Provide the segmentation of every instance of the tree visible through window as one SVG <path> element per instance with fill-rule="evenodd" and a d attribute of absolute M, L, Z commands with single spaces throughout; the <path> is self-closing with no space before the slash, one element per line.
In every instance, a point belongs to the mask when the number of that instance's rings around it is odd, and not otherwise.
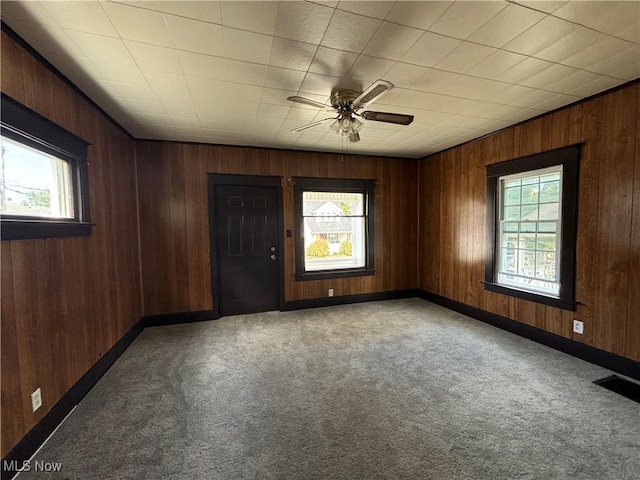
<path fill-rule="evenodd" d="M 505 284 L 553 295 L 558 295 L 560 286 L 558 242 L 561 230 L 561 221 L 560 217 L 561 205 L 560 201 L 562 165 L 529 173 L 500 177 L 500 210 L 499 229 L 500 237 L 498 255 L 498 283 Z"/>
<path fill-rule="evenodd" d="M 73 190 L 70 164 L 65 161 L 4 137 L 0 137 L 0 213 L 6 216 L 39 217 L 65 219 L 74 219 Z"/>
<path fill-rule="evenodd" d="M 337 275 L 346 276 L 373 274 L 372 235 L 373 224 L 370 214 L 373 203 L 373 181 L 327 179 L 295 178 L 295 195 L 297 224 L 296 233 L 297 249 L 296 272 L 299 279 L 319 278 L 319 276 Z"/>
<path fill-rule="evenodd" d="M 579 147 L 568 147 L 487 166 L 488 220 L 488 249 L 484 283 L 486 289 L 568 309 L 574 309 L 575 255 Z"/>
<path fill-rule="evenodd" d="M 362 193 L 334 192 L 323 192 L 309 191 L 303 193 L 303 234 L 305 245 L 305 253 L 304 262 L 306 271 L 331 270 L 347 268 L 360 268 L 365 266 L 365 256 L 364 201 L 366 196 Z"/>
<path fill-rule="evenodd" d="M 89 211 L 87 157 L 87 142 L 2 93 L 1 100 L 2 116 L 0 120 L 0 196 L 1 236 L 3 240 L 91 235 L 91 227 Z"/>

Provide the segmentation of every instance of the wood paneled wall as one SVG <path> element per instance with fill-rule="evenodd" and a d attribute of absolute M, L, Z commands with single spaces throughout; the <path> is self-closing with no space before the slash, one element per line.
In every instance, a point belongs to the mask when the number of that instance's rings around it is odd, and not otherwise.
<path fill-rule="evenodd" d="M 18 45 L 3 32 L 1 42 L 2 59 L 1 88 L 3 92 L 89 142 L 89 178 L 92 221 L 96 224 L 90 237 L 3 241 L 0 246 L 1 258 L 1 357 L 2 453 L 3 457 L 51 408 L 134 324 L 142 314 L 141 303 L 135 173 L 135 142 L 118 129 L 103 115 Z M 42 391 L 43 406 L 35 413 L 31 411 L 30 394 L 39 387 Z"/>
<path fill-rule="evenodd" d="M 419 285 L 423 289 L 640 362 L 640 126 L 639 83 L 424 159 L 420 164 L 420 194 Z M 575 313 L 483 290 L 486 231 L 486 165 L 577 143 L 583 143 L 579 184 L 576 297 L 579 304 Z M 585 321 L 585 335 L 572 334 L 572 319 Z"/>
<path fill-rule="evenodd" d="M 335 296 L 416 288 L 417 281 L 416 264 L 417 229 L 417 160 L 398 159 L 363 156 L 343 156 L 335 154 L 205 145 L 153 142 L 138 142 L 137 149 L 141 228 L 143 289 L 145 315 L 212 309 L 207 192 L 207 173 L 223 173 L 282 176 L 285 229 L 294 229 L 293 202 L 293 188 L 287 178 L 298 176 L 377 179 L 375 190 L 375 276 L 300 282 L 295 281 L 294 238 L 285 238 L 285 301 L 326 297 L 329 288 L 334 288 Z"/>

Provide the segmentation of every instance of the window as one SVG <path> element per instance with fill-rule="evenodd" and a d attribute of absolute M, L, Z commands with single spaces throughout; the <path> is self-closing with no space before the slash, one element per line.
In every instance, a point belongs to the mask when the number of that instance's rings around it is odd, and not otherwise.
<path fill-rule="evenodd" d="M 579 147 L 570 147 L 487 166 L 490 246 L 485 275 L 485 288 L 495 291 L 567 309 L 574 309 L 576 214 Z"/>
<path fill-rule="evenodd" d="M 296 221 L 296 279 L 307 280 L 341 276 L 361 276 L 373 274 L 373 220 L 372 215 L 374 180 L 354 180 L 307 178 L 295 178 L 294 197 Z"/>
<path fill-rule="evenodd" d="M 86 159 L 87 143 L 79 138 L 2 94 L 2 112 L 0 142 L 0 211 L 2 222 L 0 233 L 2 240 L 90 235 L 91 231 L 87 197 Z"/>

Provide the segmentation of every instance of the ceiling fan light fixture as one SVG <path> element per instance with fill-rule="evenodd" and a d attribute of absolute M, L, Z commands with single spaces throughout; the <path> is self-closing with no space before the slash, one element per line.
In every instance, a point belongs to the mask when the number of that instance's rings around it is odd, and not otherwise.
<path fill-rule="evenodd" d="M 358 118 L 353 118 L 351 121 L 351 132 L 355 134 L 356 134 L 364 127 L 364 123 L 357 119 Z"/>
<path fill-rule="evenodd" d="M 336 112 L 337 116 L 310 123 L 291 130 L 294 133 L 299 133 L 319 125 L 328 123 L 331 131 L 348 138 L 351 143 L 360 141 L 359 133 L 365 125 L 360 119 L 402 125 L 410 125 L 414 119 L 413 115 L 374 111 L 359 111 L 364 107 L 376 100 L 393 88 L 393 84 L 390 81 L 379 79 L 361 93 L 351 90 L 333 90 L 331 98 L 331 108 Z M 328 107 L 328 105 L 298 96 L 289 96 L 288 100 L 320 108 Z"/>

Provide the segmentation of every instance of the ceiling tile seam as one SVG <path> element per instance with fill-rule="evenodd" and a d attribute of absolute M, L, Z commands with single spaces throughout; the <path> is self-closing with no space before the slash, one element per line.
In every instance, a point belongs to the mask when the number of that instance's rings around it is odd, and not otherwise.
<path fill-rule="evenodd" d="M 452 8 L 455 3 L 455 0 L 451 0 L 450 5 L 433 21 L 425 31 L 430 31 L 429 28 L 430 28 L 436 23 Z M 434 33 L 436 32 L 432 32 L 430 33 Z M 453 38 L 455 37 L 451 37 L 449 38 Z M 456 38 L 456 40 L 460 40 L 458 39 Z"/>
<path fill-rule="evenodd" d="M 147 11 L 180 18 L 193 21 L 210 24 L 211 25 L 217 25 L 221 26 L 224 24 L 199 19 L 191 17 L 180 15 L 175 13 L 171 13 L 161 10 L 154 9 L 149 7 L 143 6 L 144 5 L 154 3 L 150 1 L 146 2 L 147 1 L 138 2 L 137 4 L 114 2 L 110 0 L 107 0 L 108 3 L 113 3 L 117 5 L 123 5 L 129 7 Z M 220 6 L 220 2 L 216 2 L 219 12 L 220 18 L 222 18 Z M 99 3 L 103 3 L 101 0 Z M 195 0 L 198 1 L 202 0 Z"/>
<path fill-rule="evenodd" d="M 131 51 L 127 43 L 122 38 L 125 47 L 131 56 L 142 76 L 160 105 L 165 114 L 171 121 L 172 117 L 166 109 L 165 102 L 160 100 L 160 98 L 151 84 L 148 79 L 148 74 L 141 67 L 136 58 Z M 187 81 L 182 60 L 179 55 L 176 54 L 181 70 L 181 74 L 184 79 L 187 90 L 188 90 L 192 105 L 195 106 L 195 104 L 191 90 Z M 162 11 L 162 17 L 169 34 L 173 47 L 173 51 L 178 51 L 172 31 L 169 27 L 166 15 Z M 200 124 L 200 128 L 202 127 L 201 120 L 198 116 L 198 120 Z M 197 109 L 194 108 L 196 112 L 196 115 L 198 115 Z M 158 45 L 150 44 L 156 46 Z"/>
<path fill-rule="evenodd" d="M 519 55 L 523 55 L 527 57 L 553 64 L 545 69 L 543 71 L 553 66 L 561 66 L 601 76 L 601 77 L 605 77 L 605 76 L 620 80 L 628 81 L 629 80 L 621 77 L 614 77 L 612 73 L 610 74 L 605 74 L 584 68 L 576 67 L 569 64 L 563 63 L 559 61 L 548 60 L 541 57 L 537 57 L 536 54 L 530 55 L 526 55 L 508 50 L 504 49 L 499 49 L 507 52 L 512 53 L 516 53 Z M 519 63 L 509 68 L 510 70 L 518 65 L 523 62 L 519 62 Z M 627 50 L 622 51 L 617 54 L 622 53 Z M 527 77 L 530 79 L 533 75 Z M 535 73 L 538 74 L 542 72 L 542 71 Z M 630 47 L 628 50 L 635 47 Z M 528 86 L 523 84 L 522 86 Z M 528 87 L 531 88 L 536 88 L 534 87 Z"/>
<path fill-rule="evenodd" d="M 335 9 L 340 11 L 343 12 L 355 15 L 365 18 L 376 20 L 384 22 L 395 6 L 397 5 L 398 1 L 395 1 L 393 6 L 385 16 L 384 18 L 375 17 L 360 13 L 356 13 L 352 11 L 341 8 L 340 7 L 341 2 L 340 2 L 336 5 Z M 414 28 L 416 27 L 412 27 L 410 28 Z"/>
<path fill-rule="evenodd" d="M 552 12 L 549 12 L 535 8 L 530 4 L 528 5 L 523 4 L 518 2 L 518 0 L 505 0 L 509 3 L 520 6 L 521 7 L 547 15 L 551 15 Z M 559 9 L 565 4 L 568 2 L 564 1 L 563 5 L 558 6 L 553 12 L 557 11 Z"/>
<path fill-rule="evenodd" d="M 564 18 L 554 14 L 557 11 L 563 7 L 560 7 L 552 12 L 542 12 L 528 5 L 524 5 L 510 0 L 505 0 L 515 4 L 521 7 L 529 9 L 540 13 L 544 13 L 548 16 L 550 16 L 562 21 L 585 28 L 594 32 L 610 37 L 615 38 L 622 41 L 631 43 L 635 45 L 640 45 L 640 44 L 604 31 L 601 31 L 593 27 L 588 26 L 575 21 Z M 524 33 L 534 26 L 533 25 L 523 32 Z M 623 0 L 626 1 L 633 1 L 637 2 L 639 0 Z"/>
<path fill-rule="evenodd" d="M 338 2 L 339 1 L 334 2 L 336 3 L 336 6 L 331 6 L 324 3 L 311 0 L 304 0 L 304 3 L 309 3 L 322 6 L 336 10 Z"/>
<path fill-rule="evenodd" d="M 273 40 L 275 37 L 275 35 L 272 35 L 271 43 L 268 56 L 267 55 L 266 66 L 262 79 L 262 87 L 264 88 L 266 81 L 267 72 L 270 65 L 271 55 L 273 48 Z M 276 12 L 276 19 L 278 18 L 280 11 L 280 2 L 278 2 L 278 6 Z M 260 96 L 260 104 L 264 93 L 263 89 Z M 222 9 L 220 6 L 221 12 L 221 20 L 223 20 L 222 15 Z M 225 64 L 225 79 L 226 77 L 226 62 Z M 275 33 L 275 22 L 274 24 L 273 33 Z M 223 49 L 224 47 L 224 40 L 223 42 Z M 253 63 L 252 61 L 248 63 Z"/>
<path fill-rule="evenodd" d="M 115 32 L 118 33 L 118 37 L 114 37 L 106 35 L 97 35 L 99 36 L 109 38 L 116 38 L 120 40 L 123 44 L 134 62 L 138 68 L 138 70 L 142 73 L 140 67 L 126 44 L 121 37 L 119 32 L 115 25 L 113 24 L 112 20 L 104 9 L 103 3 L 100 3 L 100 7 L 104 12 Z M 67 33 L 67 29 L 63 28 L 56 22 L 56 24 L 63 32 L 70 42 L 74 44 L 82 51 L 81 47 L 77 45 L 75 41 L 69 37 Z M 160 103 L 159 99 L 147 79 L 143 73 L 143 77 L 147 85 L 151 90 L 158 103 Z M 135 117 L 123 110 L 119 112 L 129 120 L 134 120 L 135 122 Z M 110 99 L 119 98 L 114 96 L 112 92 L 104 91 L 105 95 Z M 99 88 L 98 82 L 93 81 L 94 85 Z M 90 60 L 89 61 L 95 68 L 99 68 Z M 108 82 L 111 83 L 115 83 L 125 85 L 129 85 L 118 82 Z M 164 112 L 164 106 L 163 109 Z"/>
<path fill-rule="evenodd" d="M 76 30 L 72 28 L 62 26 L 58 22 L 42 5 L 40 6 L 47 14 L 58 28 L 65 31 L 70 31 L 82 33 L 92 35 L 96 35 L 109 38 L 121 38 L 118 31 L 113 24 L 110 17 L 104 9 L 101 1 L 100 6 L 109 20 L 109 22 L 118 35 L 119 36 L 114 36 L 103 34 L 99 34 L 83 31 L 85 30 Z M 47 25 L 37 22 L 24 22 L 27 23 L 32 23 L 39 26 L 46 27 Z M 41 4 L 41 2 L 37 2 L 35 3 Z"/>
<path fill-rule="evenodd" d="M 312 43 L 279 36 L 274 34 L 265 34 L 265 33 L 226 24 L 222 21 L 222 11 L 219 12 L 221 20 L 220 23 L 197 19 L 190 17 L 186 17 L 173 13 L 166 12 L 143 7 L 137 5 L 123 4 L 130 7 L 162 14 L 164 17 L 165 23 L 171 35 L 171 30 L 169 27 L 166 16 L 179 18 L 195 22 L 204 23 L 210 25 L 214 25 L 243 32 L 266 36 L 313 45 L 317 45 Z M 148 45 L 157 46 L 161 46 L 156 44 L 133 39 L 120 37 L 121 39 L 126 40 L 134 41 Z M 107 35 L 100 34 L 100 36 L 107 36 L 111 38 L 119 38 L 117 37 L 111 37 Z M 172 35 L 172 40 L 175 47 L 175 41 Z M 193 53 L 201 53 L 199 52 L 190 52 Z M 218 1 L 218 9 L 220 7 Z"/>
<path fill-rule="evenodd" d="M 487 24 L 506 9 L 509 5 L 509 3 L 505 1 L 505 5 L 498 11 L 475 30 L 468 35 L 465 39 L 461 40 L 466 41 Z M 498 48 L 500 47 L 491 46 L 489 45 L 479 44 L 485 46 L 492 48 Z M 437 33 L 435 32 L 430 32 L 433 33 Z"/>
<path fill-rule="evenodd" d="M 360 53 L 352 65 L 347 72 L 351 69 L 351 68 L 357 61 L 361 55 L 369 56 L 367 57 L 383 60 L 390 60 L 395 62 L 389 69 L 386 73 L 392 70 L 397 64 L 402 63 L 408 65 L 412 65 L 401 60 L 399 60 L 377 57 L 368 54 Z M 404 28 L 409 28 L 423 32 L 422 34 L 418 36 L 414 42 L 404 51 L 400 58 L 401 58 L 419 42 L 425 32 L 424 30 L 413 27 L 406 27 Z M 384 19 L 374 34 L 372 35 L 362 51 L 363 52 L 365 51 L 368 45 L 373 38 L 377 32 L 384 24 L 385 20 Z M 396 24 L 396 25 L 404 27 L 403 25 Z M 387 17 L 391 12 L 391 10 L 387 15 Z M 387 22 L 392 24 L 394 22 Z M 397 1 L 394 6 L 397 5 Z"/>
<path fill-rule="evenodd" d="M 346 71 L 341 79 L 341 83 L 344 82 L 347 77 L 348 73 L 352 70 L 354 66 L 363 55 L 369 57 L 373 58 L 377 58 L 363 53 L 371 41 L 377 33 L 382 27 L 385 20 L 375 19 L 373 19 L 381 22 L 376 29 L 371 35 L 362 49 L 361 52 L 353 52 L 358 54 L 358 55 L 353 63 L 350 68 Z M 391 67 L 384 73 L 386 74 L 393 67 Z M 385 59 L 381 58 L 383 60 L 389 60 Z M 350 13 L 352 12 L 347 12 Z M 367 87 L 362 87 L 365 88 Z"/>
<path fill-rule="evenodd" d="M 543 61 L 554 65 L 558 65 L 602 76 L 607 76 L 616 79 L 629 80 L 621 77 L 615 77 L 610 74 L 604 74 L 584 68 L 575 67 L 571 65 L 556 61 L 547 60 L 543 58 L 532 55 L 528 55 L 515 51 L 510 50 L 503 48 L 493 47 L 479 43 L 466 40 L 461 41 L 472 44 L 496 49 L 496 51 L 501 51 L 518 55 L 524 57 L 523 59 L 509 68 L 509 70 L 516 67 L 526 60 L 530 58 Z M 458 75 L 464 75 L 479 79 L 498 81 L 511 85 L 517 85 L 531 88 L 535 88 L 523 84 L 506 82 L 489 77 L 484 77 L 463 72 L 452 71 L 437 67 L 438 64 L 428 67 L 415 63 L 408 62 L 403 60 L 398 60 L 397 63 L 418 67 L 425 68 Z M 367 55 L 368 57 L 384 60 L 389 60 L 384 58 Z M 471 67 L 472 68 L 487 58 L 487 56 Z M 443 60 L 448 57 L 444 56 Z M 630 47 L 628 50 L 635 47 Z"/>
<path fill-rule="evenodd" d="M 331 17 L 327 23 L 325 30 L 316 47 L 317 47 L 313 57 L 307 69 L 300 85 L 296 91 L 296 92 L 300 94 L 302 86 L 306 80 L 310 72 L 309 71 L 315 60 L 319 50 L 320 45 L 321 46 L 324 39 L 334 17 L 337 9 L 333 7 Z M 290 111 L 293 107 L 293 103 L 291 101 L 287 115 L 288 116 Z M 327 100 L 331 99 L 330 98 L 330 93 L 328 97 L 327 95 Z"/>
<path fill-rule="evenodd" d="M 425 68 L 458 75 L 453 81 L 462 76 L 469 77 L 480 80 L 486 80 L 502 84 L 506 86 L 518 86 L 544 92 L 556 94 L 567 94 L 567 92 L 562 91 L 550 90 L 540 87 L 533 87 L 529 85 L 518 83 L 513 83 L 507 82 L 493 78 L 481 77 L 466 73 L 454 72 L 433 67 L 423 67 Z M 602 78 L 611 78 L 617 80 L 626 80 L 611 76 L 574 67 L 569 67 L 579 70 L 571 75 L 574 75 L 582 71 L 595 74 Z M 403 90 L 408 90 L 420 93 L 428 93 L 442 95 L 446 95 L 441 93 L 438 91 L 433 91 L 433 92 L 411 88 L 419 81 L 416 81 L 408 87 L 403 87 Z M 568 65 L 558 64 L 554 62 L 550 62 L 556 65 L 566 66 Z M 516 67 L 519 63 L 509 69 Z M 456 97 L 456 95 L 449 95 L 447 96 L 452 96 Z M 469 98 L 467 97 L 459 97 L 462 98 Z"/>

